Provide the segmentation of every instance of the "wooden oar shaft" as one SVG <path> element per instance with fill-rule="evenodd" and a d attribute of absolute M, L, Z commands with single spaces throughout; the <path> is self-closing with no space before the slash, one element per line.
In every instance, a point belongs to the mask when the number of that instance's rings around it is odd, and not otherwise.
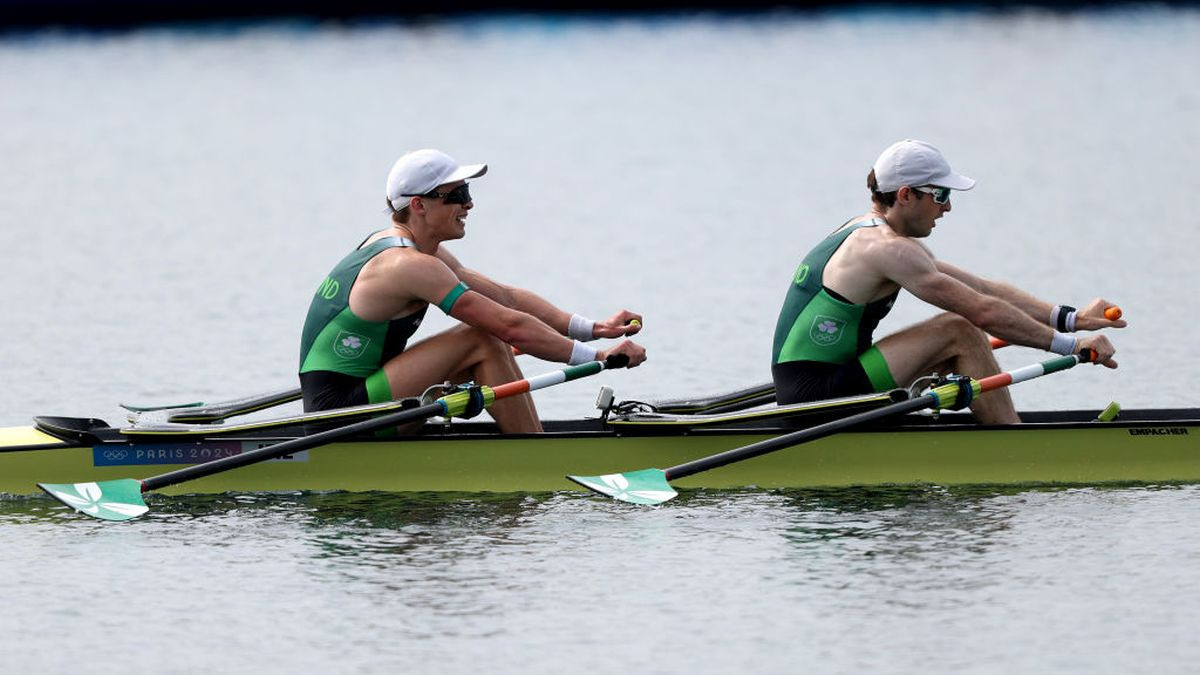
<path fill-rule="evenodd" d="M 819 425 L 665 469 L 664 473 L 667 480 L 673 480 L 818 439 L 881 419 L 929 408 L 943 408 L 951 406 L 957 395 L 958 384 L 946 384 L 938 387 L 918 397 Z M 1089 349 L 1087 354 L 1064 356 L 970 382 L 975 395 L 1044 375 L 1068 369 L 1081 362 L 1093 359 Z"/>

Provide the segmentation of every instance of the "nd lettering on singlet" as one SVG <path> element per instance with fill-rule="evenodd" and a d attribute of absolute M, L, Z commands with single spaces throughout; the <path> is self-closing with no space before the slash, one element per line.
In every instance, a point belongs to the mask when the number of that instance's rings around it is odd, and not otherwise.
<path fill-rule="evenodd" d="M 394 247 L 412 247 L 412 241 L 399 237 L 385 237 L 354 251 L 343 259 L 318 287 L 310 306 L 303 330 L 300 357 L 300 374 L 315 371 L 328 371 L 366 378 L 378 371 L 384 362 L 403 351 L 408 340 L 420 325 L 427 307 L 406 316 L 384 322 L 367 321 L 355 315 L 349 307 L 350 292 L 363 266 L 379 253 Z M 453 303 L 467 288 L 461 281 L 439 305 L 448 315 Z"/>
<path fill-rule="evenodd" d="M 874 329 L 891 308 L 899 292 L 865 304 L 854 304 L 823 285 L 823 272 L 831 257 L 852 233 L 863 227 L 873 227 L 883 223 L 877 218 L 841 228 L 830 235 L 809 252 L 798 268 L 789 287 L 775 330 L 772 360 L 775 364 L 796 361 L 813 361 L 837 364 L 849 363 L 870 347 Z"/>

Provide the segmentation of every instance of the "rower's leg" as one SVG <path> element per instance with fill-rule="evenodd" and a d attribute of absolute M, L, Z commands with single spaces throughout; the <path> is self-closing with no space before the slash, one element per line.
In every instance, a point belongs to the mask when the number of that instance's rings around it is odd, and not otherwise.
<path fill-rule="evenodd" d="M 393 397 L 419 396 L 428 386 L 448 381 L 456 384 L 472 380 L 478 384 L 492 386 L 522 379 L 522 374 L 508 345 L 488 334 L 466 325 L 459 325 L 414 344 L 384 365 Z M 504 433 L 538 432 L 543 430 L 530 394 L 521 394 L 497 401 L 487 410 Z"/>
<path fill-rule="evenodd" d="M 916 378 L 933 372 L 962 374 L 977 379 L 1001 372 L 987 335 L 964 318 L 954 313 L 944 313 L 880 340 L 877 345 L 887 362 L 895 380 L 900 386 L 905 386 Z M 971 404 L 971 410 L 979 422 L 987 424 L 1011 424 L 1020 422 L 1007 388 L 1001 388 L 982 395 Z"/>

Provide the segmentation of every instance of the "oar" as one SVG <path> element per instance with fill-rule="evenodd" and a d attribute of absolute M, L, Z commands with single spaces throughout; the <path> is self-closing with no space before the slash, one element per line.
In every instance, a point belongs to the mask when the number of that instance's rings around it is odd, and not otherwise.
<path fill-rule="evenodd" d="M 471 402 L 471 391 L 465 390 L 446 395 L 431 403 L 264 447 L 248 452 L 188 467 L 145 479 L 119 479 L 106 481 L 68 484 L 38 483 L 40 488 L 58 500 L 80 512 L 99 519 L 119 521 L 137 517 L 150 510 L 143 498 L 143 493 L 324 445 L 358 434 L 439 416 L 446 417 L 461 415 Z M 605 362 L 591 362 L 492 387 L 480 386 L 483 408 L 488 407 L 497 400 L 592 375 L 608 368 L 618 368 L 627 365 L 628 357 L 622 354 L 610 356 Z"/>
<path fill-rule="evenodd" d="M 962 408 L 982 393 L 1048 374 L 1068 369 L 1080 363 L 1094 359 L 1094 352 L 1084 349 L 1082 354 L 1064 356 L 976 380 L 964 377 L 939 386 L 922 395 L 911 399 L 710 456 L 665 469 L 652 468 L 597 476 L 566 476 L 571 480 L 586 488 L 618 500 L 636 504 L 657 505 L 674 498 L 678 493 L 667 482 L 825 437 L 880 419 L 929 408 Z"/>

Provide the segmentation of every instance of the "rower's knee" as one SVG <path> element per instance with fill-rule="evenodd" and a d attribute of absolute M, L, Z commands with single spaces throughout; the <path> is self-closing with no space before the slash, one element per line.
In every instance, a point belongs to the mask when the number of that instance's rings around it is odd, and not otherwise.
<path fill-rule="evenodd" d="M 507 362 L 515 362 L 514 354 L 511 346 L 492 335 L 486 333 L 482 333 L 480 348 L 489 360 L 497 360 Z"/>
<path fill-rule="evenodd" d="M 487 332 L 468 325 L 463 324 L 457 327 L 471 346 L 470 350 L 475 358 L 471 359 L 477 362 L 503 360 L 513 360 L 512 348 L 506 343 Z"/>
<path fill-rule="evenodd" d="M 988 336 L 980 329 L 959 314 L 947 312 L 933 318 L 938 334 L 951 343 L 951 350 L 958 352 L 970 351 L 989 345 Z"/>

